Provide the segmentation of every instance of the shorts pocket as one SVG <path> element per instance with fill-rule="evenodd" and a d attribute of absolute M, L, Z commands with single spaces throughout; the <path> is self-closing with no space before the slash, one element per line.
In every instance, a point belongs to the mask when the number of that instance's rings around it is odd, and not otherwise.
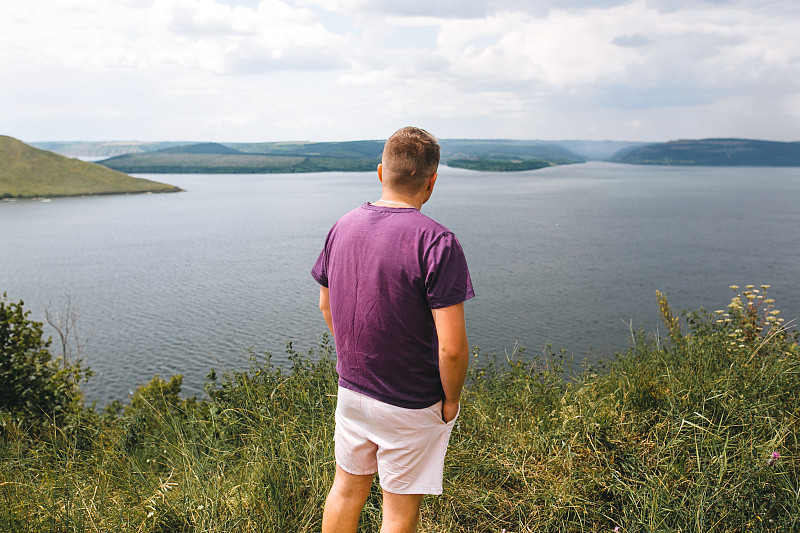
<path fill-rule="evenodd" d="M 460 414 L 460 403 L 456 416 L 449 422 L 444 422 L 443 417 L 443 402 L 441 401 L 425 409 L 433 414 L 436 418 L 439 424 L 445 426 L 452 426 L 458 418 Z"/>

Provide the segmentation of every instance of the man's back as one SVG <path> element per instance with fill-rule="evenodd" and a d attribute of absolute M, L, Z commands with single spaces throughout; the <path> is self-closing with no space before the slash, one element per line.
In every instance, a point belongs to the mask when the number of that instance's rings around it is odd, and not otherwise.
<path fill-rule="evenodd" d="M 336 339 L 340 385 L 392 405 L 410 408 L 426 407 L 441 400 L 442 392 L 438 369 L 438 347 L 436 330 L 431 310 L 459 303 L 472 296 L 472 288 L 462 250 L 456 238 L 448 229 L 412 208 L 396 208 L 365 204 L 343 216 L 332 229 L 313 272 L 318 282 L 329 288 L 333 323 Z"/>

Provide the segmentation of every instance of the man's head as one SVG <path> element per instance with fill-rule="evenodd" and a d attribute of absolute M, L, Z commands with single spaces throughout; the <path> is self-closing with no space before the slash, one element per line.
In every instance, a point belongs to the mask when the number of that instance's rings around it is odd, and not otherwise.
<path fill-rule="evenodd" d="M 406 127 L 397 131 L 389 138 L 385 144 L 382 157 L 382 181 L 385 187 L 401 193 L 416 193 L 428 186 L 430 178 L 436 174 L 440 155 L 440 148 L 436 139 L 427 131 L 414 127 Z"/>

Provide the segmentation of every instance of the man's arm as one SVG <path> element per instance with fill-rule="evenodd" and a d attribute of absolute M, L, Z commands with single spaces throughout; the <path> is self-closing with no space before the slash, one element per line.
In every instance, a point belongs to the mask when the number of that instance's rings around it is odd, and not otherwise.
<path fill-rule="evenodd" d="M 321 285 L 320 290 L 319 307 L 327 324 L 330 331 L 332 335 L 334 335 L 329 295 L 329 289 Z"/>
<path fill-rule="evenodd" d="M 464 309 L 464 302 L 452 306 L 436 309 L 431 309 L 436 328 L 439 346 L 439 367 L 440 377 L 445 394 L 442 417 L 445 422 L 449 422 L 457 415 L 460 396 L 465 380 L 470 355 L 466 332 Z"/>

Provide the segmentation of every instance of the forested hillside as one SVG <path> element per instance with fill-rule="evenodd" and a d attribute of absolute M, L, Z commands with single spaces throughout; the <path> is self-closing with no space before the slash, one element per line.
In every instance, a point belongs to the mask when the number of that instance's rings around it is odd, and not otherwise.
<path fill-rule="evenodd" d="M 776 142 L 741 139 L 705 139 L 701 140 L 679 140 L 663 143 L 628 148 L 621 150 L 609 160 L 614 162 L 632 164 L 669 165 L 736 166 L 800 166 L 800 142 Z"/>

